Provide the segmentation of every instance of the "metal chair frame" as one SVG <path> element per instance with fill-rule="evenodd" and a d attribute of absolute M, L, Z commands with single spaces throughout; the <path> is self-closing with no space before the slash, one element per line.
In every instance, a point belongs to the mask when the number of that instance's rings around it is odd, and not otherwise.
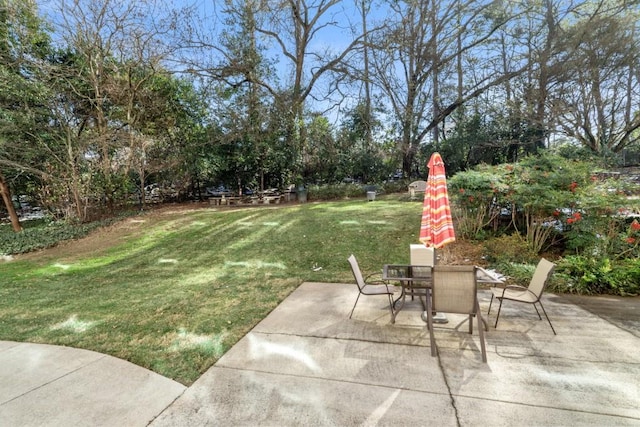
<path fill-rule="evenodd" d="M 376 295 L 385 295 L 388 297 L 391 316 L 391 323 L 395 323 L 395 313 L 393 307 L 394 286 L 388 284 L 381 280 L 370 280 L 377 274 L 371 274 L 364 278 L 356 258 L 353 254 L 348 258 L 358 289 L 358 295 L 350 313 L 349 318 L 350 320 L 361 295 L 369 296 Z"/>
<path fill-rule="evenodd" d="M 555 268 L 555 264 L 542 257 L 537 266 L 528 288 L 516 285 L 510 285 L 503 288 L 493 288 L 491 300 L 487 314 L 490 313 L 491 308 L 494 297 L 498 299 L 500 303 L 494 327 L 497 327 L 503 301 L 509 300 L 533 305 L 540 320 L 543 320 L 536 305 L 539 304 L 555 336 L 557 334 L 543 306 L 541 299 L 544 290 Z"/>

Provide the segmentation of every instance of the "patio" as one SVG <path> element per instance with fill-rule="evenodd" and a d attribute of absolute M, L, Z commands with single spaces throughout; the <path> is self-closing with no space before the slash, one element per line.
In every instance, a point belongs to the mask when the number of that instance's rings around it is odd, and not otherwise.
<path fill-rule="evenodd" d="M 435 329 L 439 357 L 430 357 L 428 332 L 420 318 L 420 302 L 410 300 L 393 325 L 389 324 L 388 306 L 384 298 L 362 297 L 350 321 L 348 315 L 357 293 L 355 284 L 304 283 L 211 368 L 153 422 L 152 426 L 201 425 L 423 425 L 432 423 L 443 426 L 502 425 L 640 425 L 640 337 L 636 323 L 620 325 L 615 319 L 604 318 L 574 303 L 576 299 L 548 294 L 542 299 L 559 335 L 554 336 L 546 321 L 539 321 L 532 307 L 505 303 L 497 330 L 490 327 L 487 337 L 488 364 L 481 363 L 477 331 L 470 337 L 463 316 L 449 315 L 450 322 Z M 638 321 L 639 298 L 630 298 L 627 310 Z M 480 304 L 485 317 L 490 295 L 488 291 L 481 291 Z M 495 319 L 493 311 L 489 322 Z"/>

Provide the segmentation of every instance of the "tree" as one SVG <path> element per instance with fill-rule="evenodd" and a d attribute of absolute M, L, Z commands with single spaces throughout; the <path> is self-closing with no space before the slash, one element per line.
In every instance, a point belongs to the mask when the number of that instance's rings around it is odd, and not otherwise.
<path fill-rule="evenodd" d="M 226 9 L 228 30 L 224 31 L 221 38 L 225 58 L 219 66 L 222 73 L 235 81 L 226 80 L 221 91 L 227 95 L 222 97 L 224 109 L 217 114 L 224 120 L 228 137 L 236 143 L 236 171 L 239 192 L 243 191 L 243 186 L 258 186 L 260 190 L 265 190 L 265 176 L 269 171 L 267 158 L 269 154 L 268 136 L 266 131 L 268 111 L 264 101 L 270 98 L 264 87 L 258 83 L 273 75 L 273 70 L 265 56 L 265 47 L 259 44 L 257 30 L 262 6 L 257 2 L 229 2 Z"/>
<path fill-rule="evenodd" d="M 516 78 L 505 83 L 491 99 L 482 99 L 491 109 L 484 109 L 484 116 L 493 116 L 495 122 L 500 121 L 512 129 L 510 135 L 504 134 L 503 142 L 508 150 L 507 159 L 514 162 L 524 155 L 545 147 L 550 136 L 568 137 L 598 152 L 611 152 L 617 141 L 624 141 L 623 146 L 633 141 L 634 112 L 637 108 L 638 83 L 634 71 L 637 61 L 637 42 L 633 35 L 637 21 L 637 7 L 634 3 L 604 0 L 596 1 L 580 1 L 540 0 L 541 1 L 516 3 L 512 13 L 519 12 L 501 34 L 502 58 L 502 69 L 495 70 L 497 74 L 505 74 L 509 68 L 520 68 L 520 64 L 528 66 L 526 71 Z M 600 142 L 607 140 L 602 151 Z M 611 141 L 611 148 L 605 146 Z"/>
<path fill-rule="evenodd" d="M 637 140 L 636 130 L 640 128 L 640 48 L 637 35 L 639 10 L 621 6 L 612 10 L 599 11 L 582 19 L 566 30 L 564 51 L 572 53 L 565 56 L 564 65 L 558 73 L 558 90 L 554 92 L 551 100 L 551 111 L 557 115 L 560 131 L 567 136 L 575 139 L 595 153 L 603 155 L 619 152 Z"/>
<path fill-rule="evenodd" d="M 389 173 L 384 163 L 387 154 L 383 149 L 382 144 L 369 143 L 369 139 L 375 134 L 379 135 L 382 131 L 382 124 L 377 118 L 374 111 L 370 111 L 366 99 L 362 103 L 358 104 L 344 116 L 338 136 L 338 151 L 335 155 L 341 160 L 340 172 L 342 176 L 337 177 L 339 181 L 346 176 L 348 176 L 363 182 L 374 182 L 386 179 Z"/>
<path fill-rule="evenodd" d="M 493 2 L 462 1 L 428 2 L 408 0 L 389 2 L 389 7 L 394 16 L 389 24 L 389 30 L 378 34 L 372 56 L 375 84 L 388 100 L 400 133 L 399 146 L 403 159 L 403 170 L 406 176 L 411 173 L 414 158 L 418 148 L 428 134 L 456 109 L 490 89 L 512 78 L 522 72 L 524 67 L 497 75 L 493 74 L 455 86 L 456 90 L 445 92 L 445 81 L 460 60 L 460 55 L 474 49 L 482 50 L 486 61 L 490 62 L 490 38 L 511 19 Z"/>
<path fill-rule="evenodd" d="M 33 148 L 33 143 L 37 139 L 38 123 L 46 123 L 46 113 L 41 110 L 43 100 L 49 92 L 41 79 L 42 75 L 41 70 L 43 62 L 49 48 L 49 37 L 42 22 L 38 17 L 35 2 L 29 1 L 10 0 L 0 3 L 0 193 L 11 219 L 13 229 L 17 232 L 23 229 L 13 206 L 10 186 L 7 181 L 8 177 L 16 177 L 26 174 L 33 176 L 41 176 L 46 173 L 34 165 L 33 159 L 39 154 Z"/>
<path fill-rule="evenodd" d="M 156 0 L 143 0 L 136 2 L 117 0 L 79 0 L 72 2 L 60 0 L 59 11 L 61 18 L 57 28 L 62 38 L 75 58 L 73 65 L 75 74 L 66 79 L 69 89 L 86 107 L 76 137 L 90 142 L 88 150 L 92 159 L 91 166 L 96 166 L 94 185 L 101 194 L 98 199 L 103 201 L 109 210 L 113 210 L 126 182 L 131 159 L 122 159 L 123 153 L 134 155 L 145 145 L 147 140 L 137 134 L 135 128 L 139 126 L 137 113 L 143 94 L 144 86 L 153 76 L 167 53 L 167 48 L 161 45 L 166 31 L 160 19 L 163 13 L 156 5 Z"/>
<path fill-rule="evenodd" d="M 225 65 L 212 68 L 209 73 L 212 77 L 221 79 L 234 87 L 243 84 L 253 83 L 265 89 L 275 104 L 286 107 L 285 123 L 286 129 L 286 138 L 289 148 L 295 155 L 294 169 L 299 173 L 303 170 L 307 154 L 306 105 L 309 98 L 321 102 L 329 99 L 330 94 L 317 92 L 321 83 L 326 76 L 343 62 L 347 56 L 361 47 L 363 39 L 361 34 L 348 38 L 346 45 L 333 51 L 321 42 L 321 36 L 342 31 L 334 15 L 343 14 L 341 0 L 316 0 L 309 2 L 298 0 L 281 0 L 276 2 L 226 2 L 226 12 L 242 18 L 245 23 L 251 23 L 251 33 L 242 33 L 248 36 L 246 40 L 262 40 L 265 49 L 270 49 L 278 64 L 281 76 L 290 76 L 289 82 L 281 87 L 276 75 L 269 73 L 255 73 L 255 64 L 250 61 L 254 53 L 251 49 L 245 50 L 243 55 L 234 55 L 239 51 L 231 49 L 221 49 L 204 42 L 200 45 L 217 50 L 224 59 Z M 335 91 L 337 86 L 329 84 L 327 91 Z M 251 15 L 245 12 L 251 8 Z M 235 79 L 228 78 L 235 75 Z"/>

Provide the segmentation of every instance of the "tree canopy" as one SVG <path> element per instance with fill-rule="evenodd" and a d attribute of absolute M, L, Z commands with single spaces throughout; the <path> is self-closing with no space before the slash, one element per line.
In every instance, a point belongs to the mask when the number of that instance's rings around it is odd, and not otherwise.
<path fill-rule="evenodd" d="M 237 190 L 282 187 L 292 183 L 337 183 L 346 178 L 379 183 L 400 168 L 404 176 L 426 178 L 425 162 L 432 151 L 442 151 L 450 174 L 483 163 L 513 162 L 530 153 L 564 144 L 612 161 L 622 152 L 637 150 L 640 121 L 640 59 L 638 42 L 639 2 L 618 0 L 576 1 L 549 0 L 502 2 L 483 0 L 410 0 L 216 1 L 177 9 L 162 0 L 130 2 L 119 0 L 0 1 L 0 188 L 8 208 L 12 194 L 29 194 L 56 215 L 85 221 L 94 208 L 113 210 L 133 200 L 144 205 L 147 185 L 159 185 L 175 198 L 202 197 L 207 187 L 222 184 Z"/>

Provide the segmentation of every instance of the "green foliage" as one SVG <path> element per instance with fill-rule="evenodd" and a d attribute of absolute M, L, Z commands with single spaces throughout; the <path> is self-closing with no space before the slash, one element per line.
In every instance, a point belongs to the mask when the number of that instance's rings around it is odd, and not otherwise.
<path fill-rule="evenodd" d="M 534 273 L 537 263 L 527 263 L 509 262 L 505 260 L 495 264 L 496 269 L 502 274 L 509 278 L 509 285 L 518 285 L 526 287 L 528 286 Z M 551 282 L 553 282 L 553 276 Z"/>
<path fill-rule="evenodd" d="M 550 246 L 557 230 L 554 217 L 554 213 L 559 209 L 576 207 L 578 203 L 575 189 L 589 186 L 589 165 L 578 162 L 570 162 L 556 155 L 546 153 L 539 156 L 529 156 L 514 166 L 509 177 L 509 192 L 506 197 L 518 210 L 521 227 L 528 243 L 535 252 L 541 252 Z M 515 223 L 516 229 L 519 223 Z"/>
<path fill-rule="evenodd" d="M 640 223 L 627 219 L 630 213 L 638 212 L 638 202 L 626 196 L 636 191 L 623 179 L 605 179 L 610 174 L 598 174 L 595 164 L 563 158 L 549 153 L 528 157 L 517 163 L 494 166 L 481 166 L 472 171 L 458 173 L 449 180 L 449 195 L 454 202 L 453 211 L 458 235 L 465 238 L 484 239 L 487 258 L 505 274 L 512 275 L 513 265 L 535 264 L 541 253 L 548 251 L 567 255 L 559 269 L 556 289 L 563 292 L 633 294 L 638 293 L 637 266 L 635 262 L 640 256 Z"/>
<path fill-rule="evenodd" d="M 0 255 L 7 255 L 27 253 L 54 246 L 62 241 L 78 239 L 87 235 L 92 231 L 96 229 L 107 225 L 116 221 L 116 219 L 109 219 L 83 224 L 75 224 L 65 221 L 55 221 L 55 222 L 36 220 L 32 221 L 27 221 L 23 223 L 23 231 L 16 234 L 8 224 L 0 225 Z"/>
<path fill-rule="evenodd" d="M 618 215 L 618 210 L 633 211 L 633 201 L 626 198 L 630 191 L 629 184 L 622 180 L 602 180 L 595 175 L 596 166 L 585 162 L 570 160 L 548 153 L 527 157 L 518 163 L 495 166 L 479 166 L 475 170 L 458 173 L 449 180 L 449 194 L 453 202 L 453 210 L 459 235 L 466 238 L 486 238 L 489 233 L 508 232 L 521 234 L 534 253 L 539 253 L 561 244 L 570 254 L 588 254 L 618 258 L 632 256 L 634 252 L 623 244 L 626 233 L 624 217 Z"/>
<path fill-rule="evenodd" d="M 494 118 L 476 113 L 466 115 L 462 107 L 455 115 L 456 126 L 450 130 L 438 150 L 446 161 L 448 173 L 452 174 L 485 164 L 494 165 L 509 162 L 514 162 L 526 155 L 535 154 L 539 146 L 540 136 L 539 126 L 523 120 L 520 112 L 509 109 L 501 111 L 500 117 Z M 429 147 L 429 151 L 433 151 L 433 147 Z"/>
<path fill-rule="evenodd" d="M 410 182 L 406 180 L 400 180 L 396 181 L 389 181 L 379 185 L 379 191 L 383 193 L 389 194 L 394 193 L 406 193 L 408 190 L 408 186 Z"/>
<path fill-rule="evenodd" d="M 486 257 L 488 261 L 494 264 L 515 263 L 523 264 L 530 263 L 535 263 L 539 258 L 538 252 L 533 251 L 528 243 L 517 233 L 490 238 L 483 242 Z"/>
<path fill-rule="evenodd" d="M 619 262 L 615 262 L 608 258 L 591 257 L 575 255 L 566 257 L 560 260 L 556 271 L 559 279 L 554 289 L 561 292 L 585 294 L 601 294 L 636 295 L 640 294 L 640 259 L 630 259 Z"/>
<path fill-rule="evenodd" d="M 408 184 L 405 180 L 386 182 L 382 184 L 368 185 L 353 183 L 327 184 L 319 185 L 312 185 L 308 186 L 308 200 L 312 201 L 327 200 L 339 200 L 355 198 L 365 198 L 367 191 L 374 191 L 378 194 L 407 193 Z"/>
<path fill-rule="evenodd" d="M 308 189 L 308 200 L 312 201 L 321 200 L 338 200 L 352 198 L 362 198 L 365 196 L 366 192 L 363 186 L 359 184 L 329 184 L 327 185 L 311 185 Z"/>
<path fill-rule="evenodd" d="M 495 223 L 500 213 L 500 209 L 496 201 L 500 194 L 505 193 L 506 188 L 501 175 L 494 168 L 480 167 L 474 171 L 459 172 L 448 181 L 449 195 L 452 202 L 452 214 L 455 219 L 456 233 L 463 238 L 475 239 L 481 237 L 483 229 L 492 223 L 495 228 Z"/>

